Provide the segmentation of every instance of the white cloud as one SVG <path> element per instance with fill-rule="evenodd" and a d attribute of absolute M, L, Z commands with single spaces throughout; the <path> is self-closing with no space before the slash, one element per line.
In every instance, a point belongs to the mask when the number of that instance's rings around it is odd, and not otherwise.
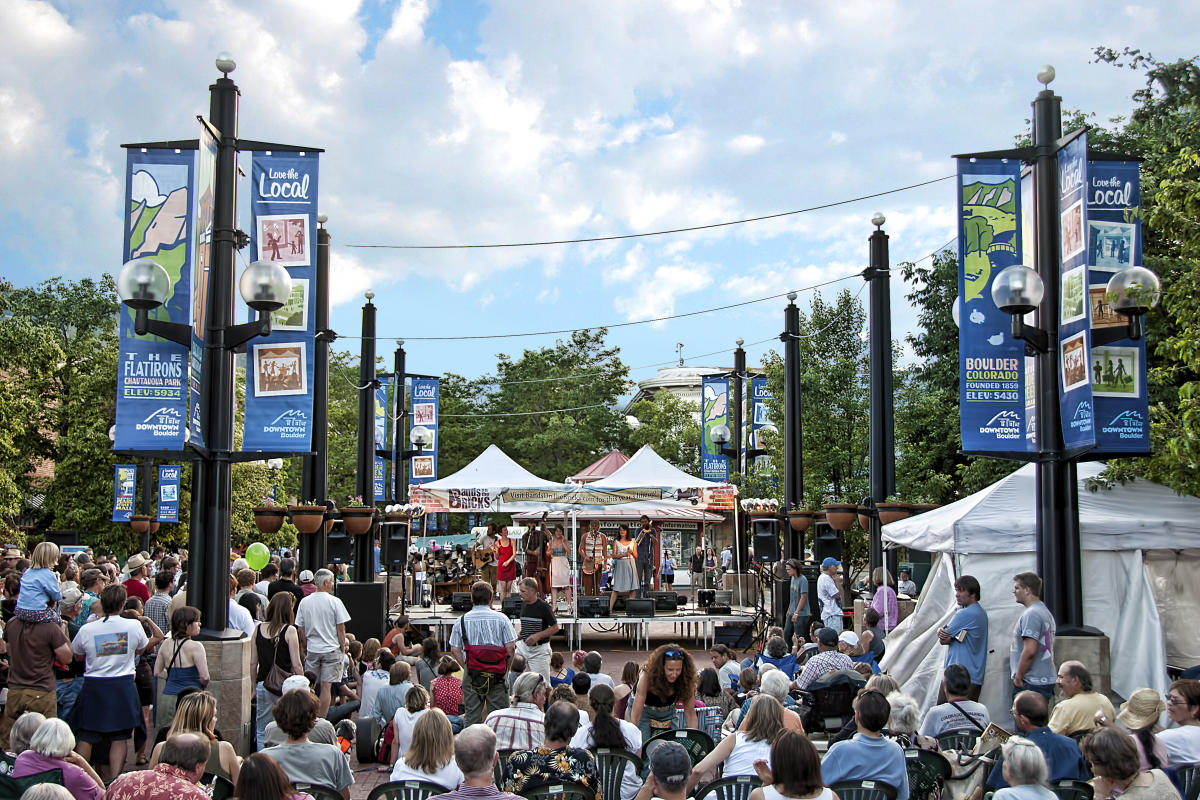
<path fill-rule="evenodd" d="M 743 134 L 731 138 L 727 143 L 728 148 L 733 152 L 740 155 L 747 155 L 758 151 L 764 146 L 765 140 L 760 136 L 747 134 Z"/>
<path fill-rule="evenodd" d="M 144 203 L 151 207 L 159 205 L 166 201 L 166 196 L 161 194 L 154 178 L 149 173 L 139 170 L 131 176 L 131 200 L 136 203 Z"/>
<path fill-rule="evenodd" d="M 712 275 L 706 267 L 690 264 L 672 264 L 658 267 L 650 277 L 637 285 L 632 293 L 615 299 L 613 307 L 629 321 L 669 316 L 675 313 L 676 301 L 680 296 L 701 291 L 713 283 Z M 667 321 L 657 321 L 650 326 L 660 328 L 665 325 Z"/>
<path fill-rule="evenodd" d="M 844 143 L 847 139 L 846 134 L 840 131 L 830 131 L 829 139 L 829 143 L 833 145 L 839 145 Z"/>

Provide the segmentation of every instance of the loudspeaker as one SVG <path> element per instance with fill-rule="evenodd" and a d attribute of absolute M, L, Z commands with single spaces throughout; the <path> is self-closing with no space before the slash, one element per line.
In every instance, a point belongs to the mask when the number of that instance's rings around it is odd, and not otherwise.
<path fill-rule="evenodd" d="M 718 644 L 735 645 L 744 638 L 751 629 L 750 622 L 742 623 L 739 622 L 735 623 L 728 623 L 720 625 L 716 625 L 714 631 L 714 643 Z"/>
<path fill-rule="evenodd" d="M 818 565 L 827 557 L 832 557 L 840 561 L 842 560 L 842 539 L 839 533 L 826 523 L 818 522 L 814 527 L 813 560 Z"/>
<path fill-rule="evenodd" d="M 759 563 L 772 563 L 780 560 L 779 520 L 775 518 L 754 518 L 752 525 L 753 531 L 752 536 L 755 558 Z"/>
<path fill-rule="evenodd" d="M 328 561 L 333 564 L 349 564 L 354 560 L 355 538 L 340 531 L 333 531 L 327 537 L 326 549 Z"/>
<path fill-rule="evenodd" d="M 714 603 L 716 599 L 716 590 L 710 589 L 699 589 L 697 592 L 697 603 L 699 607 L 706 608 Z"/>
<path fill-rule="evenodd" d="M 655 602 L 655 609 L 665 611 L 677 611 L 679 603 L 679 597 L 676 593 L 669 591 L 655 591 L 648 594 Z"/>
<path fill-rule="evenodd" d="M 580 618 L 593 618 L 606 616 L 608 613 L 608 603 L 609 601 L 607 596 L 583 596 L 578 599 L 578 614 Z"/>
<path fill-rule="evenodd" d="M 627 599 L 625 603 L 626 611 L 626 615 L 630 617 L 647 618 L 655 616 L 655 600 L 651 598 L 631 598 Z"/>
<path fill-rule="evenodd" d="M 514 619 L 520 617 L 523 603 L 520 597 L 515 595 L 511 595 L 502 599 L 501 608 L 502 613 L 508 617 Z"/>
<path fill-rule="evenodd" d="M 389 573 L 403 573 L 407 562 L 409 538 L 409 524 L 404 522 L 385 522 L 380 526 L 382 531 L 381 552 L 381 562 L 383 569 Z"/>
<path fill-rule="evenodd" d="M 341 599 L 351 617 L 350 621 L 346 623 L 346 632 L 353 633 L 359 641 L 375 638 L 382 639 L 387 632 L 386 603 L 386 583 L 340 582 L 335 584 L 335 596 Z"/>
<path fill-rule="evenodd" d="M 710 615 L 724 615 L 722 616 L 732 615 L 731 606 L 727 604 L 715 604 L 715 603 L 707 607 L 706 613 Z"/>
<path fill-rule="evenodd" d="M 473 605 L 470 592 L 453 592 L 451 595 L 450 605 L 452 610 L 463 612 L 470 611 Z"/>

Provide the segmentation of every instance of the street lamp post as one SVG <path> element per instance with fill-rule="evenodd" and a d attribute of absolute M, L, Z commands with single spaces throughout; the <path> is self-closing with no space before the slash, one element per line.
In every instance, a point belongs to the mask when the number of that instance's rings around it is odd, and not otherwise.
<path fill-rule="evenodd" d="M 364 295 L 367 301 L 363 307 L 360 358 L 356 491 L 362 498 L 364 504 L 373 508 L 375 503 L 374 484 L 375 440 L 374 436 L 376 375 L 376 308 L 372 302 L 374 295 L 373 291 L 367 291 Z M 370 582 L 374 580 L 373 557 L 374 529 L 369 533 L 356 537 L 353 580 L 357 582 Z"/>
<path fill-rule="evenodd" d="M 801 371 L 799 344 L 799 311 L 795 303 L 797 294 L 792 292 L 787 295 L 789 303 L 785 310 L 785 331 L 779 336 L 784 345 L 785 390 L 784 407 L 784 488 L 785 509 L 789 511 L 804 504 Z M 790 532 L 787 536 L 786 558 L 797 558 L 804 560 L 803 533 Z"/>
<path fill-rule="evenodd" d="M 882 213 L 875 213 L 870 221 L 877 227 L 869 239 L 869 265 L 862 275 L 869 284 L 870 437 L 869 450 L 870 509 L 895 493 L 895 475 L 892 350 L 890 308 L 890 287 L 888 237 L 881 229 L 886 219 Z M 869 563 L 871 571 L 885 563 L 879 514 L 871 510 L 869 529 Z M 893 550 L 886 557 L 888 569 L 895 575 L 896 556 Z"/>

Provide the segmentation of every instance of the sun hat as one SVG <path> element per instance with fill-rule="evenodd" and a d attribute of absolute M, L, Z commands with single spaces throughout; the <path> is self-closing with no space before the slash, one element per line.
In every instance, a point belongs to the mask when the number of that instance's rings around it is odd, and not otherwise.
<path fill-rule="evenodd" d="M 1149 688 L 1142 688 L 1134 691 L 1129 698 L 1121 707 L 1115 720 L 1131 731 L 1136 731 L 1154 724 L 1166 710 L 1166 706 L 1162 698 L 1157 691 Z"/>
<path fill-rule="evenodd" d="M 130 557 L 125 566 L 125 571 L 131 573 L 140 569 L 148 563 L 147 559 L 143 558 L 140 554 L 136 553 Z"/>
<path fill-rule="evenodd" d="M 846 630 L 841 632 L 838 637 L 839 641 L 843 642 L 852 647 L 858 646 L 860 640 L 858 635 L 853 631 Z"/>

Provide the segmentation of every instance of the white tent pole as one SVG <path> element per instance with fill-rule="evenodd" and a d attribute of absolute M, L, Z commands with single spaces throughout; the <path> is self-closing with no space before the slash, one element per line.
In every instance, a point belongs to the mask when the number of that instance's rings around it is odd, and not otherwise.
<path fill-rule="evenodd" d="M 735 557 L 735 566 L 739 565 L 741 560 L 740 555 L 740 529 L 738 509 L 739 504 L 735 501 L 733 510 Z M 741 574 L 737 572 L 738 604 L 744 606 L 743 585 L 744 581 Z"/>

